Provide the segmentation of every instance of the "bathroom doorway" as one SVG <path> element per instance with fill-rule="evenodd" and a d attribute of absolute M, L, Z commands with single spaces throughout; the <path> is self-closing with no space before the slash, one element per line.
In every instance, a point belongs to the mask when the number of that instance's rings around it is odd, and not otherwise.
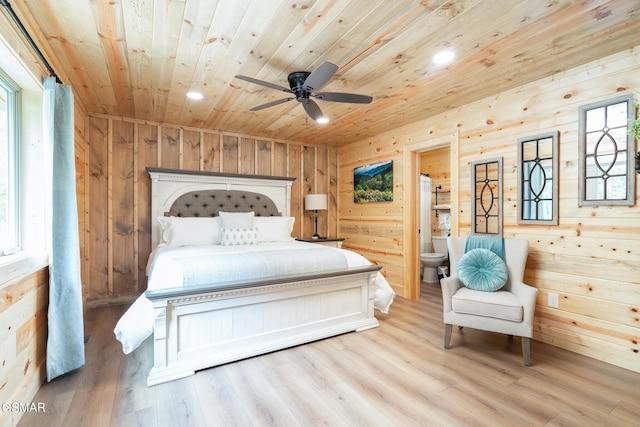
<path fill-rule="evenodd" d="M 420 252 L 421 254 L 419 229 L 420 219 L 420 201 L 419 194 L 420 188 L 421 158 L 422 152 L 427 156 L 433 151 L 431 158 L 432 162 L 438 150 L 443 149 L 448 150 L 449 156 L 448 162 L 450 171 L 441 173 L 434 170 L 432 178 L 446 176 L 449 187 L 450 213 L 450 233 L 456 236 L 458 232 L 458 162 L 459 141 L 458 132 L 408 145 L 404 147 L 404 188 L 407 195 L 404 199 L 403 206 L 404 234 L 404 288 L 406 297 L 412 299 L 420 297 L 421 273 Z M 433 233 L 434 225 L 438 223 L 434 219 L 430 227 Z M 436 226 L 436 232 L 440 231 Z"/>
<path fill-rule="evenodd" d="M 446 244 L 446 238 L 450 234 L 451 201 L 450 146 L 444 146 L 423 151 L 419 153 L 420 187 L 418 193 L 420 214 L 419 212 L 418 232 L 420 240 L 419 251 L 419 269 L 421 277 L 421 284 L 438 285 L 440 278 L 447 274 L 448 260 Z"/>

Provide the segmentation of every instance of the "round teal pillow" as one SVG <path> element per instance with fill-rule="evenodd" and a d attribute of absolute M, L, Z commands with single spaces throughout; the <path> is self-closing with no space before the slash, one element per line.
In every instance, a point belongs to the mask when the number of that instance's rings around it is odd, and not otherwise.
<path fill-rule="evenodd" d="M 498 290 L 504 286 L 507 280 L 508 276 L 507 268 L 505 262 L 496 254 L 490 250 L 481 248 L 476 248 L 465 253 L 458 262 L 458 277 L 465 287 L 475 290 L 490 292 Z"/>

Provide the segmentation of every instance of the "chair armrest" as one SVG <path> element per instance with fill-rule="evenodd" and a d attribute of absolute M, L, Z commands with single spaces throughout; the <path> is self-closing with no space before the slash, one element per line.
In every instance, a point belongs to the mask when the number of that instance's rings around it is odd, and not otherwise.
<path fill-rule="evenodd" d="M 462 285 L 457 276 L 449 276 L 451 277 L 442 278 L 440 281 L 442 290 L 443 302 L 443 308 L 444 312 L 448 312 L 452 311 L 452 305 L 451 303 L 452 297 L 455 293 Z"/>
<path fill-rule="evenodd" d="M 536 302 L 538 291 L 538 289 L 520 282 L 516 282 L 511 284 L 511 292 L 517 296 L 520 300 L 522 302 L 524 311 L 523 316 L 523 322 L 528 324 L 532 324 L 533 317 L 535 309 Z"/>

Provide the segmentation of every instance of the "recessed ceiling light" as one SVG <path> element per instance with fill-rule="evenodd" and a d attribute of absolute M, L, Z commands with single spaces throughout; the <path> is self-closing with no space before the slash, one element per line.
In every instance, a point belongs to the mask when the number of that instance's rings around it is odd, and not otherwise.
<path fill-rule="evenodd" d="M 329 119 L 326 117 L 321 117 L 316 120 L 317 122 L 317 123 L 321 124 L 325 124 L 329 122 Z"/>
<path fill-rule="evenodd" d="M 452 50 L 443 50 L 439 52 L 438 52 L 434 55 L 432 59 L 435 65 L 444 65 L 450 63 L 455 57 L 455 52 Z"/>
<path fill-rule="evenodd" d="M 187 97 L 193 100 L 200 100 L 204 98 L 203 94 L 198 92 L 192 91 L 188 92 L 186 94 Z"/>

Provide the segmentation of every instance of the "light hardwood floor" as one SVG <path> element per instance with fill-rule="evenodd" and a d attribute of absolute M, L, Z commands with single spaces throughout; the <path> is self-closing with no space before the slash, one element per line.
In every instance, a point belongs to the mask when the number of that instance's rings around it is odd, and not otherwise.
<path fill-rule="evenodd" d="M 532 367 L 522 366 L 519 339 L 470 329 L 454 330 L 451 349 L 443 350 L 442 297 L 438 286 L 423 284 L 421 300 L 396 299 L 389 315 L 378 315 L 381 327 L 357 333 L 352 333 L 198 372 L 195 376 L 152 387 L 145 386 L 146 376 L 152 364 L 150 340 L 129 356 L 124 356 L 111 330 L 124 308 L 115 306 L 90 311 L 85 327 L 91 337 L 86 347 L 87 365 L 79 370 L 43 386 L 33 401 L 46 403 L 46 413 L 25 413 L 19 426 L 316 426 L 640 426 L 640 374 L 616 367 L 535 341 L 531 343 Z"/>

